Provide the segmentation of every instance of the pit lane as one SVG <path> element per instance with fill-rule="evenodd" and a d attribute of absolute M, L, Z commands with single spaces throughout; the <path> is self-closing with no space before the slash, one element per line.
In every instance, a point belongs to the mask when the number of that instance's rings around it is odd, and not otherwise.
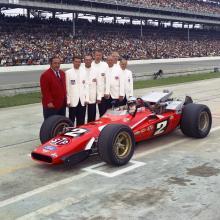
<path fill-rule="evenodd" d="M 165 88 L 174 90 L 174 96 L 180 97 L 190 93 L 196 102 L 207 104 L 211 109 L 213 116 L 213 128 L 208 138 L 197 140 L 186 137 L 178 130 L 173 133 L 163 137 L 138 144 L 133 159 L 134 163 L 130 163 L 124 167 L 116 168 L 101 164 L 102 162 L 97 156 L 91 157 L 87 160 L 73 167 L 55 166 L 42 165 L 31 161 L 29 154 L 33 148 L 39 144 L 38 135 L 40 125 L 42 121 L 41 107 L 39 104 L 5 109 L 0 110 L 1 127 L 0 132 L 0 158 L 2 162 L 0 166 L 0 219 L 106 219 L 204 219 L 220 220 L 219 206 L 220 161 L 219 157 L 220 153 L 219 143 L 220 135 L 220 78 L 198 82 L 169 86 Z M 160 88 L 143 89 L 135 91 L 138 96 L 153 90 L 164 89 Z M 131 169 L 135 162 L 141 162 L 141 165 Z M 111 174 L 120 173 L 112 177 L 101 174 L 105 173 Z M 91 172 L 92 168 L 101 172 Z M 124 168 L 129 171 L 123 172 Z"/>

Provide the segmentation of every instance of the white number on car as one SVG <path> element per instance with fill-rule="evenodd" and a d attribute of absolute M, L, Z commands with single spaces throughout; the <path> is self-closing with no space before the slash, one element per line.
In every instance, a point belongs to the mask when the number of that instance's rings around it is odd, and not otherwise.
<path fill-rule="evenodd" d="M 156 124 L 156 129 L 154 135 L 162 134 L 166 129 L 166 128 L 168 124 L 168 120 L 167 120 L 160 122 Z"/>
<path fill-rule="evenodd" d="M 85 133 L 86 131 L 87 133 L 87 130 L 82 128 L 76 128 L 70 131 L 71 132 L 67 132 L 63 135 L 65 135 L 73 137 L 77 137 Z"/>

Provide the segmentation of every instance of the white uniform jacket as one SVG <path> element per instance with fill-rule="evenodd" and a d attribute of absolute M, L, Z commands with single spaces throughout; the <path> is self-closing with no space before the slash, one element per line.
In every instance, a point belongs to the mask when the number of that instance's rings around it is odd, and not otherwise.
<path fill-rule="evenodd" d="M 107 84 L 107 88 L 106 90 L 110 92 L 107 94 L 110 94 L 111 98 L 116 99 L 118 99 L 120 95 L 124 97 L 125 93 L 124 88 L 124 78 L 119 67 L 114 65 L 113 67 L 109 68 L 107 73 L 109 77 L 109 84 Z"/>
<path fill-rule="evenodd" d="M 88 102 L 88 79 L 84 68 L 82 67 L 81 67 L 77 70 L 73 68 L 66 71 L 66 81 L 67 99 L 67 104 L 71 105 L 69 106 L 72 107 L 76 107 L 80 101 L 82 106 L 85 106 L 85 102 Z"/>
<path fill-rule="evenodd" d="M 127 98 L 132 97 L 133 95 L 133 76 L 131 71 L 127 69 L 123 70 L 122 69 L 122 73 L 124 77 L 124 82 L 125 94 Z"/>
<path fill-rule="evenodd" d="M 104 95 L 109 93 L 110 92 L 106 91 L 106 85 L 109 84 L 109 79 L 107 73 L 107 69 L 108 67 L 106 63 L 101 61 L 100 63 L 96 64 L 95 61 L 93 61 L 92 66 L 93 70 L 96 74 L 97 78 L 97 100 L 101 100 Z"/>
<path fill-rule="evenodd" d="M 97 99 L 97 72 L 96 72 L 94 67 L 87 68 L 85 67 L 86 74 L 88 81 L 88 100 L 89 104 L 95 104 Z"/>

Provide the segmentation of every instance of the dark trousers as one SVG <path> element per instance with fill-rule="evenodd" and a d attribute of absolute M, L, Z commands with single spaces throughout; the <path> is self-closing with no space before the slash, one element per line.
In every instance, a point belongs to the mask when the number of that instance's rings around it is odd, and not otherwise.
<path fill-rule="evenodd" d="M 51 116 L 54 115 L 60 115 L 65 116 L 66 114 L 66 108 L 65 106 L 61 108 L 57 110 L 58 109 L 52 108 L 47 108 L 43 107 L 43 112 L 44 120 L 45 120 Z"/>
<path fill-rule="evenodd" d="M 127 104 L 127 98 L 126 95 L 121 103 L 122 106 Z"/>
<path fill-rule="evenodd" d="M 90 122 L 95 121 L 96 117 L 96 103 L 92 104 L 88 104 L 88 120 L 86 121 Z"/>
<path fill-rule="evenodd" d="M 70 119 L 74 124 L 75 120 L 76 118 L 76 125 L 79 126 L 85 124 L 85 120 L 86 106 L 82 106 L 80 100 L 78 104 L 76 107 L 69 107 L 69 117 Z"/>
<path fill-rule="evenodd" d="M 106 99 L 103 97 L 101 101 L 102 102 L 98 104 L 99 114 L 101 118 L 106 112 L 108 108 L 108 99 Z"/>

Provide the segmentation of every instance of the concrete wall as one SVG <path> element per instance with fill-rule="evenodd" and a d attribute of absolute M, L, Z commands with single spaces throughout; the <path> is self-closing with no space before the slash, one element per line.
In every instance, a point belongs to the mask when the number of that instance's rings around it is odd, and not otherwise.
<path fill-rule="evenodd" d="M 132 65 L 146 64 L 161 63 L 175 63 L 184 62 L 191 61 L 189 62 L 195 61 L 199 61 L 216 60 L 220 60 L 220 56 L 215 56 L 217 57 L 204 57 L 186 58 L 182 58 L 164 59 L 158 59 L 140 60 L 133 60 L 129 61 L 129 64 Z M 32 65 L 28 66 L 24 65 L 26 66 L 16 66 L 4 67 L 0 67 L 0 75 L 1 73 L 10 72 L 18 72 L 33 71 L 37 70 L 41 71 L 46 69 L 50 66 L 48 65 Z M 72 67 L 72 64 L 63 64 L 61 66 L 63 69 L 67 69 Z"/>

